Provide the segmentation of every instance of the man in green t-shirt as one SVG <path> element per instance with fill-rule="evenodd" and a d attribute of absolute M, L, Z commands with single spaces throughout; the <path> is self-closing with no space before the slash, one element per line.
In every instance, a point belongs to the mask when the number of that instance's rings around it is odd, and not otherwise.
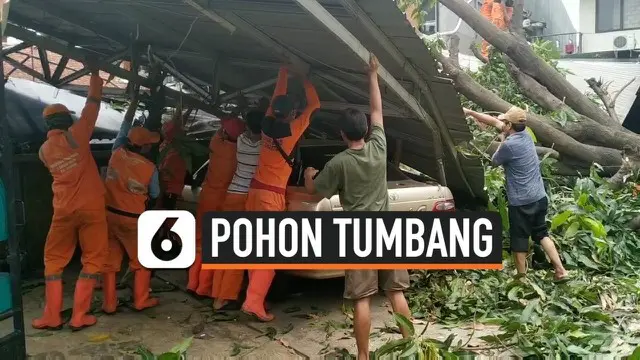
<path fill-rule="evenodd" d="M 331 159 L 320 172 L 312 168 L 305 169 L 305 187 L 310 194 L 319 193 L 327 199 L 338 193 L 344 211 L 389 211 L 387 184 L 387 144 L 383 126 L 382 103 L 377 74 L 378 62 L 372 53 L 369 64 L 369 78 L 371 131 L 368 141 L 364 141 L 369 127 L 365 113 L 351 109 L 345 111 L 340 121 L 342 137 L 349 147 Z M 403 291 L 409 287 L 409 276 L 407 270 L 346 270 L 345 275 L 345 287 L 344 298 L 354 300 L 354 326 L 359 360 L 369 359 L 369 341 L 371 321 L 370 316 L 370 298 L 377 293 L 379 287 L 383 289 L 390 301 L 394 311 L 410 318 L 411 314 Z M 404 337 L 409 336 L 403 332 Z"/>

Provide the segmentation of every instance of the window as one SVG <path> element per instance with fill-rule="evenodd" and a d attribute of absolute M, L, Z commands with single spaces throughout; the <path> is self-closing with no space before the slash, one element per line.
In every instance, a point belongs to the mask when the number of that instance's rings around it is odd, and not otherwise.
<path fill-rule="evenodd" d="M 640 0 L 596 0 L 596 26 L 597 32 L 602 32 L 640 28 Z"/>

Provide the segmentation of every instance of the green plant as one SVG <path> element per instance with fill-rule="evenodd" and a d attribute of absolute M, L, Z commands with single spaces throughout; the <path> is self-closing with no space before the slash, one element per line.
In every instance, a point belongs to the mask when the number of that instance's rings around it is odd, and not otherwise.
<path fill-rule="evenodd" d="M 410 335 L 405 338 L 390 341 L 375 350 L 370 356 L 370 360 L 384 360 L 388 359 L 411 360 L 423 360 L 438 359 L 442 358 L 447 359 L 457 359 L 461 356 L 468 355 L 469 352 L 461 350 L 463 346 L 461 339 L 456 346 L 452 345 L 456 335 L 450 335 L 444 342 L 434 339 L 422 338 L 422 336 L 427 329 L 427 324 L 421 334 L 417 334 L 413 323 L 403 315 L 394 312 L 394 318 L 398 326 Z"/>
<path fill-rule="evenodd" d="M 175 346 L 167 352 L 157 355 L 153 354 L 150 350 L 143 346 L 139 346 L 135 352 L 137 354 L 141 356 L 143 360 L 187 360 L 186 350 L 191 346 L 194 337 L 189 337 L 179 344 Z"/>

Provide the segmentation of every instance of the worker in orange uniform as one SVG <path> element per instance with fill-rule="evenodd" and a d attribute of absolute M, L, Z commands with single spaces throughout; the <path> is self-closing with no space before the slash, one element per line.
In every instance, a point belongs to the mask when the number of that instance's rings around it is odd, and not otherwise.
<path fill-rule="evenodd" d="M 91 77 L 87 100 L 79 119 L 75 124 L 68 108 L 61 104 L 55 104 L 45 107 L 43 114 L 48 131 L 46 140 L 39 150 L 39 157 L 53 177 L 53 215 L 44 250 L 45 280 L 45 306 L 43 316 L 32 321 L 33 328 L 57 330 L 62 326 L 61 312 L 63 303 L 63 292 L 62 273 L 73 256 L 78 240 L 82 251 L 82 261 L 83 267 L 76 283 L 72 316 L 68 326 L 75 331 L 96 324 L 96 317 L 89 314 L 95 284 L 103 265 L 108 246 L 106 217 L 105 213 L 104 186 L 90 148 L 90 140 L 98 117 L 101 101 L 103 82 L 95 69 Z"/>
<path fill-rule="evenodd" d="M 508 29 L 509 17 L 508 12 L 507 14 L 507 9 L 501 0 L 494 0 L 491 12 L 491 20 L 493 24 L 501 30 L 505 31 Z"/>
<path fill-rule="evenodd" d="M 285 196 L 287 183 L 292 171 L 293 162 L 290 157 L 292 152 L 300 138 L 309 125 L 311 117 L 314 111 L 320 108 L 320 101 L 313 85 L 306 77 L 304 83 L 306 99 L 306 107 L 299 116 L 295 116 L 296 112 L 291 98 L 286 95 L 287 91 L 288 71 L 286 67 L 280 67 L 276 86 L 270 106 L 266 113 L 266 117 L 262 127 L 263 139 L 256 172 L 249 189 L 246 205 L 246 211 L 286 211 Z M 246 299 L 242 307 L 243 312 L 253 316 L 262 321 L 270 321 L 275 317 L 266 311 L 264 301 L 275 275 L 275 270 L 250 270 L 249 275 L 249 285 L 247 290 Z"/>
<path fill-rule="evenodd" d="M 163 195 L 157 205 L 159 209 L 171 210 L 175 209 L 177 201 L 183 191 L 187 169 L 185 160 L 180 155 L 178 149 L 174 148 L 176 137 L 182 133 L 182 113 L 180 109 L 177 109 L 172 120 L 165 123 L 162 127 L 163 140 L 159 148 L 160 152 L 167 151 L 159 166 L 161 190 Z"/>
<path fill-rule="evenodd" d="M 492 11 L 494 0 L 484 0 L 483 4 L 480 9 L 480 11 L 483 17 L 488 20 L 491 21 L 492 17 Z M 485 40 L 483 40 L 482 43 L 481 53 L 483 57 L 488 58 L 489 54 L 489 43 Z"/>
<path fill-rule="evenodd" d="M 227 189 L 225 200 L 222 207 L 222 211 L 245 211 L 245 205 L 251 182 L 256 170 L 262 142 L 261 127 L 265 112 L 254 108 L 245 115 L 247 130 L 238 137 L 236 154 L 237 164 L 233 178 Z M 215 300 L 213 306 L 215 310 L 237 310 L 234 303 L 238 297 L 244 276 L 244 270 L 214 270 L 213 287 L 211 295 Z"/>
<path fill-rule="evenodd" d="M 102 308 L 105 313 L 112 314 L 116 312 L 118 302 L 116 288 L 116 274 L 120 271 L 124 248 L 129 258 L 129 267 L 134 275 L 133 302 L 135 310 L 142 310 L 158 305 L 158 300 L 149 296 L 151 272 L 143 267 L 138 260 L 137 232 L 138 224 L 138 218 L 147 208 L 148 199 L 157 199 L 160 193 L 159 178 L 158 171 L 153 161 L 148 158 L 152 146 L 160 141 L 160 134 L 139 126 L 131 128 L 131 122 L 130 118 L 125 117 L 113 146 L 105 181 L 107 218 L 109 241 L 109 250 L 106 263 L 103 272 L 103 288 L 104 300 Z"/>
<path fill-rule="evenodd" d="M 201 190 L 196 215 L 197 222 L 196 226 L 196 260 L 189 270 L 189 277 L 187 290 L 201 296 L 211 296 L 211 291 L 214 271 L 201 269 L 202 263 L 201 251 L 202 229 L 201 221 L 204 214 L 208 212 L 221 210 L 228 187 L 233 177 L 236 166 L 236 139 L 244 130 L 244 123 L 235 116 L 229 116 L 221 119 L 221 128 L 212 138 L 209 145 L 210 152 L 208 169 Z"/>

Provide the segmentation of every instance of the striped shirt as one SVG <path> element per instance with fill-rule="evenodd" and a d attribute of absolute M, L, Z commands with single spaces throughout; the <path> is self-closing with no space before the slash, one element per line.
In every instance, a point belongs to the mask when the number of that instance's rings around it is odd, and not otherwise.
<path fill-rule="evenodd" d="M 237 167 L 231 183 L 228 188 L 228 193 L 235 193 L 244 194 L 248 193 L 250 184 L 254 176 L 257 166 L 262 140 L 260 140 L 253 142 L 247 134 L 243 132 L 237 139 Z"/>

